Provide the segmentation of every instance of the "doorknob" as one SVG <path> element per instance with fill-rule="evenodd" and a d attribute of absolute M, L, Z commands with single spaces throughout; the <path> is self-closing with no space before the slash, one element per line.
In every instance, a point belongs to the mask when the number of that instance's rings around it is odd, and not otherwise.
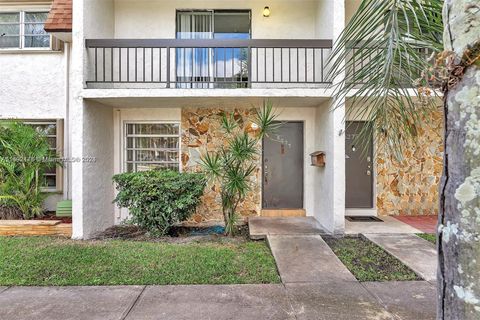
<path fill-rule="evenodd" d="M 367 170 L 366 173 L 369 177 L 371 175 L 371 171 L 369 170 Z"/>

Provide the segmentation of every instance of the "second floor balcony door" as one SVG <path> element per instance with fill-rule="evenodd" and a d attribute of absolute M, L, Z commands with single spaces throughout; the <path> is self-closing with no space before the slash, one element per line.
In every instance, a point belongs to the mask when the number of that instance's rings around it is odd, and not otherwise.
<path fill-rule="evenodd" d="M 182 88 L 208 88 L 211 82 L 213 69 L 212 64 L 212 50 L 208 48 L 178 48 L 176 53 L 177 59 L 176 75 L 177 87 Z M 176 35 L 177 39 L 213 39 L 213 11 L 206 11 L 198 12 L 192 11 L 188 12 L 180 11 L 177 14 L 177 31 Z"/>
<path fill-rule="evenodd" d="M 178 88 L 232 88 L 240 85 L 245 86 L 248 81 L 247 55 L 246 48 L 209 48 L 178 48 L 176 54 L 176 79 Z M 250 39 L 250 11 L 242 10 L 206 10 L 202 11 L 177 11 L 177 30 L 176 35 L 177 39 Z"/>

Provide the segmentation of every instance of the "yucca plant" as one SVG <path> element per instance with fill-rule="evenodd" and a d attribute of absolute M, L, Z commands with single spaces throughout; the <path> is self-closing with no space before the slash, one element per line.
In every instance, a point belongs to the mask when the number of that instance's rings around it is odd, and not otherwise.
<path fill-rule="evenodd" d="M 43 214 L 43 202 L 46 196 L 42 189 L 44 185 L 44 174 L 46 170 L 58 164 L 56 156 L 50 147 L 46 137 L 31 127 L 17 122 L 5 121 L 0 124 L 0 201 L 3 206 L 10 207 L 8 206 L 17 207 L 22 213 L 24 219 L 29 219 Z"/>
<path fill-rule="evenodd" d="M 278 115 L 273 110 L 273 104 L 269 101 L 265 101 L 261 108 L 257 109 L 251 121 L 252 132 L 248 133 L 241 128 L 238 122 L 234 119 L 234 115 L 225 113 L 221 115 L 221 127 L 225 136 L 226 143 L 213 152 L 205 152 L 200 159 L 200 163 L 210 182 L 219 184 L 220 188 L 222 212 L 225 225 L 225 231 L 227 235 L 233 236 L 235 232 L 235 226 L 237 219 L 237 207 L 245 198 L 252 187 L 251 176 L 254 172 L 256 168 L 256 159 L 259 154 L 259 148 L 263 137 L 267 136 L 276 130 L 281 124 L 275 121 Z"/>

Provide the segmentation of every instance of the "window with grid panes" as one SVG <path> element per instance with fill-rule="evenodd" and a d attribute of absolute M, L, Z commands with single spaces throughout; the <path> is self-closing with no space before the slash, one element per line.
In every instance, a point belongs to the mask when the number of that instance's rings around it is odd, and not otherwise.
<path fill-rule="evenodd" d="M 52 151 L 56 154 L 58 153 L 58 145 L 57 147 L 58 139 L 58 132 L 57 123 L 56 119 L 51 121 L 25 121 L 24 123 L 34 128 L 37 132 L 41 133 L 46 136 L 47 139 Z M 57 183 L 58 167 L 52 166 L 44 175 L 44 187 L 49 190 L 57 190 Z"/>
<path fill-rule="evenodd" d="M 125 128 L 125 171 L 130 172 L 144 171 L 154 169 L 168 169 L 179 170 L 179 164 L 180 152 L 179 148 L 180 140 L 180 123 L 150 122 L 143 122 L 141 123 L 126 123 Z"/>

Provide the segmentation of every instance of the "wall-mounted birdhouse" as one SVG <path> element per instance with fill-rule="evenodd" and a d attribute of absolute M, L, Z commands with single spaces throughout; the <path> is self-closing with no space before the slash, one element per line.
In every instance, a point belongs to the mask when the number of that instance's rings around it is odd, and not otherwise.
<path fill-rule="evenodd" d="M 323 167 L 325 166 L 325 152 L 323 151 L 317 151 L 310 154 L 311 158 L 311 164 L 312 166 Z"/>

